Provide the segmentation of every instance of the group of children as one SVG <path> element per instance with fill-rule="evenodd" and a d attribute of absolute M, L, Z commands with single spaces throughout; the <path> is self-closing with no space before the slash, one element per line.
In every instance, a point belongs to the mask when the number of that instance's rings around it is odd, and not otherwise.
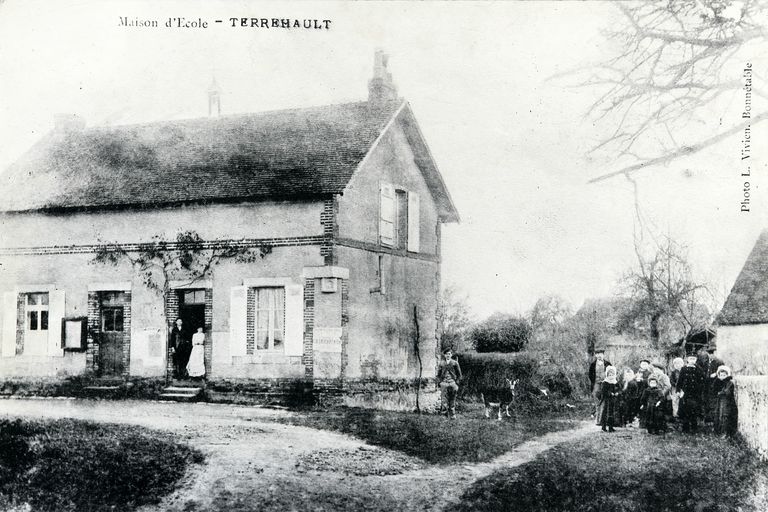
<path fill-rule="evenodd" d="M 708 358 L 703 366 L 695 354 L 686 356 L 686 362 L 681 358 L 673 359 L 671 371 L 667 374 L 661 364 L 653 364 L 648 360 L 642 360 L 637 373 L 628 367 L 623 370 L 620 379 L 616 368 L 603 358 L 603 352 L 598 352 L 589 372 L 596 404 L 595 418 L 603 431 L 614 432 L 615 427 L 626 427 L 634 424 L 635 420 L 651 434 L 660 434 L 666 431 L 668 422 L 679 421 L 683 432 L 695 432 L 701 418 L 713 422 L 715 433 L 731 436 L 737 432 L 737 410 L 735 398 L 735 387 L 730 368 L 714 357 Z"/>

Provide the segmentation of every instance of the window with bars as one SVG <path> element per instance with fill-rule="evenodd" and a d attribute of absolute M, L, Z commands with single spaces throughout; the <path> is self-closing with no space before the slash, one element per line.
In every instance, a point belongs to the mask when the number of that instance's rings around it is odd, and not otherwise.
<path fill-rule="evenodd" d="M 49 306 L 49 293 L 28 293 L 25 298 L 25 330 L 30 331 L 48 331 Z"/>
<path fill-rule="evenodd" d="M 254 289 L 255 295 L 254 329 L 256 350 L 283 350 L 285 335 L 285 287 L 263 287 Z"/>

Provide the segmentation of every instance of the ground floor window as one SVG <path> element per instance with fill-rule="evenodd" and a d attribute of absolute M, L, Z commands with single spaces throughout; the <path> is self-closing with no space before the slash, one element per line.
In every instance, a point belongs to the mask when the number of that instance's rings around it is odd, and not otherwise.
<path fill-rule="evenodd" d="M 17 344 L 17 355 L 46 355 L 47 351 L 49 322 L 49 293 L 45 292 L 39 292 L 35 293 L 25 293 L 22 300 L 24 311 L 23 342 Z"/>
<path fill-rule="evenodd" d="M 26 325 L 25 329 L 28 331 L 48 331 L 49 298 L 48 293 L 27 293 L 25 299 L 25 311 Z"/>
<path fill-rule="evenodd" d="M 285 288 L 281 287 L 254 288 L 255 296 L 255 346 L 257 350 L 283 350 L 285 335 Z"/>

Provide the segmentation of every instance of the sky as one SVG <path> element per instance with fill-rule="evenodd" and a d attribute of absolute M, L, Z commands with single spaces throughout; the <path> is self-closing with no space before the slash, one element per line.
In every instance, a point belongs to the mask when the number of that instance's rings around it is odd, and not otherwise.
<path fill-rule="evenodd" d="M 7 167 L 52 127 L 55 113 L 77 113 L 91 126 L 207 116 L 207 90 L 214 75 L 223 92 L 222 108 L 225 115 L 364 100 L 375 49 L 382 48 L 390 55 L 389 66 L 400 93 L 410 103 L 462 219 L 443 228 L 443 284 L 460 289 L 478 319 L 497 311 L 524 314 L 541 295 L 558 294 L 578 308 L 586 298 L 612 295 L 623 271 L 636 262 L 633 249 L 633 190 L 623 177 L 589 185 L 589 179 L 616 168 L 611 157 L 587 157 L 588 150 L 606 129 L 583 116 L 599 91 L 578 86 L 567 72 L 605 60 L 617 51 L 603 34 L 619 17 L 614 6 L 600 2 L 269 2 L 223 1 L 148 2 L 73 0 L 52 2 L 7 0 L 0 4 L 0 170 Z M 760 231 L 767 225 L 765 151 L 755 146 L 750 213 L 738 211 L 743 195 L 738 138 L 733 138 L 701 155 L 637 174 L 641 209 L 650 227 L 687 245 L 694 270 L 724 300 Z M 268 17 L 331 20 L 329 30 L 280 30 L 229 26 L 232 17 Z M 712 111 L 712 123 L 738 116 L 743 99 L 736 94 Z M 168 17 L 208 21 L 209 28 L 164 28 Z M 119 16 L 159 21 L 159 28 L 119 27 Z M 767 57 L 746 54 L 759 68 L 765 70 Z M 754 131 L 753 140 L 766 140 L 766 131 Z"/>

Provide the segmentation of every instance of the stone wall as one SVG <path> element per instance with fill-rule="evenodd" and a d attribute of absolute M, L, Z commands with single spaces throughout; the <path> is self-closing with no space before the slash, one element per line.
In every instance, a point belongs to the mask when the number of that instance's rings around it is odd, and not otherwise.
<path fill-rule="evenodd" d="M 768 376 L 736 376 L 738 415 L 739 413 L 738 424 L 739 431 L 749 445 L 763 458 L 768 460 Z"/>
<path fill-rule="evenodd" d="M 416 410 L 416 382 L 409 380 L 382 380 L 378 381 L 349 381 L 345 383 L 345 389 L 342 402 L 346 406 L 410 412 Z M 440 393 L 433 379 L 425 379 L 422 383 L 419 398 L 419 405 L 422 412 L 436 412 L 440 406 Z"/>

